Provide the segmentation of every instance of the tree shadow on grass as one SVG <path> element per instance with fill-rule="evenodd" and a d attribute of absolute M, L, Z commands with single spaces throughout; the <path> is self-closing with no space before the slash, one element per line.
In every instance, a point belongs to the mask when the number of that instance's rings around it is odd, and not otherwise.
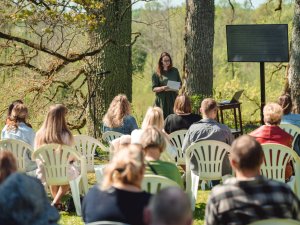
<path fill-rule="evenodd" d="M 195 207 L 195 210 L 193 214 L 194 219 L 199 220 L 204 220 L 205 213 L 205 209 L 206 205 L 205 203 L 197 203 Z"/>

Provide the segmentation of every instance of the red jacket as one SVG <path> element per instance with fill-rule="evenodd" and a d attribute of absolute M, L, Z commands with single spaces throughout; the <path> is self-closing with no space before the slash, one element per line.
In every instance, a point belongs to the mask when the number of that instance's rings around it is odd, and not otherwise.
<path fill-rule="evenodd" d="M 278 126 L 274 125 L 264 125 L 251 132 L 249 135 L 255 138 L 260 144 L 269 143 L 281 144 L 286 146 L 292 148 L 292 145 L 293 137 L 289 134 L 283 130 Z"/>

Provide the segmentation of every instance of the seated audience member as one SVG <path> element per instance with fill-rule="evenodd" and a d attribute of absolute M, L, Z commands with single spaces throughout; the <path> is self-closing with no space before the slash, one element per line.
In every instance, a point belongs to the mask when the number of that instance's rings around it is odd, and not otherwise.
<path fill-rule="evenodd" d="M 110 221 L 121 222 L 133 225 L 143 225 L 143 211 L 150 199 L 151 195 L 141 190 L 141 184 L 144 173 L 144 162 L 142 148 L 138 145 L 131 145 L 126 148 L 119 151 L 115 154 L 111 162 L 106 166 L 102 186 L 96 185 L 89 190 L 83 201 L 82 208 L 82 213 L 84 222 L 87 223 L 98 221 Z"/>
<path fill-rule="evenodd" d="M 251 132 L 249 135 L 255 137 L 258 142 L 262 144 L 267 143 L 271 143 L 280 144 L 284 145 L 288 147 L 292 147 L 292 145 L 293 137 L 278 126 L 280 124 L 283 111 L 280 105 L 276 103 L 269 103 L 267 104 L 266 104 L 263 110 L 264 119 L 265 125 L 263 125 L 257 129 Z"/>
<path fill-rule="evenodd" d="M 68 110 L 64 105 L 60 104 L 55 105 L 51 106 L 42 126 L 37 132 L 35 142 L 35 149 L 37 149 L 43 145 L 48 144 L 56 144 L 72 146 L 74 145 L 74 139 L 72 134 L 67 125 L 66 117 Z M 64 207 L 61 203 L 61 199 L 70 189 L 69 185 L 51 185 L 50 188 L 51 194 L 53 198 L 52 204 L 59 210 L 63 210 Z M 70 164 L 68 168 L 68 173 L 71 180 L 76 178 L 79 174 L 78 169 L 71 163 L 75 160 L 73 158 L 69 158 Z M 43 167 L 42 162 L 37 160 L 38 168 L 37 173 L 37 177 L 43 182 L 45 182 L 45 176 Z"/>
<path fill-rule="evenodd" d="M 16 100 L 12 102 L 8 107 L 7 117 L 6 120 L 5 125 L 8 121 L 8 119 L 11 115 L 12 109 L 13 109 L 15 105 L 20 104 L 24 104 L 22 100 Z M 30 127 L 32 126 L 30 124 L 26 124 Z"/>
<path fill-rule="evenodd" d="M 167 162 L 160 160 L 161 152 L 165 151 L 166 145 L 166 141 L 164 136 L 161 131 L 160 131 L 155 127 L 149 127 L 144 130 L 141 136 L 141 144 L 144 150 L 145 156 L 146 170 L 145 174 L 153 174 L 157 175 L 164 176 L 176 182 L 183 188 L 183 184 L 180 173 L 178 169 L 174 163 Z"/>
<path fill-rule="evenodd" d="M 173 109 L 174 113 L 167 116 L 164 123 L 164 130 L 165 130 L 167 134 L 169 134 L 178 130 L 182 130 L 187 129 L 195 122 L 199 121 L 201 119 L 200 115 L 192 113 L 191 111 L 192 109 L 190 100 L 188 96 L 186 95 L 178 95 L 176 98 Z"/>
<path fill-rule="evenodd" d="M 122 136 L 113 140 L 110 145 L 110 152 L 111 156 L 120 150 L 126 147 L 131 144 L 131 136 L 129 135 L 122 135 Z"/>
<path fill-rule="evenodd" d="M 281 107 L 282 107 L 283 111 L 283 115 L 281 121 L 281 123 L 286 124 L 292 124 L 297 126 L 300 127 L 300 114 L 293 114 L 292 111 L 293 108 L 291 96 L 288 94 L 283 94 L 283 95 L 279 97 L 279 101 L 278 102 Z"/>
<path fill-rule="evenodd" d="M 131 107 L 129 102 L 126 96 L 121 94 L 118 94 L 112 101 L 110 105 L 106 114 L 104 115 L 103 120 L 103 132 L 111 131 L 115 131 L 124 134 L 128 134 L 130 135 L 133 130 L 138 128 L 136 121 L 134 117 L 130 115 L 131 111 Z"/>
<path fill-rule="evenodd" d="M 141 129 L 137 129 L 132 132 L 131 135 L 131 143 L 138 144 L 142 143 L 141 142 L 141 136 L 143 132 L 146 128 L 155 126 L 156 127 L 161 131 L 162 131 L 167 143 L 166 152 L 165 150 L 160 158 L 166 161 L 174 161 L 176 156 L 177 155 L 176 150 L 171 144 L 169 141 L 169 139 L 168 135 L 164 132 L 163 128 L 164 124 L 163 113 L 162 109 L 158 107 L 149 107 L 143 120 Z"/>
<path fill-rule="evenodd" d="M 283 112 L 283 111 L 280 105 L 276 103 L 269 103 L 263 108 L 264 121 L 266 125 L 264 125 L 253 131 L 249 134 L 249 135 L 253 137 L 261 144 L 272 143 L 277 144 L 281 144 L 286 146 L 292 148 L 292 145 L 293 137 L 278 126 L 280 123 Z M 288 163 L 286 169 L 285 174 L 286 180 L 290 180 L 289 179 L 292 175 L 293 171 L 292 167 L 290 163 Z"/>
<path fill-rule="evenodd" d="M 3 129 L 1 135 L 1 139 L 16 139 L 25 142 L 33 147 L 34 143 L 35 135 L 35 133 L 33 129 L 27 125 L 26 120 L 28 116 L 28 111 L 27 107 L 23 104 L 17 103 L 19 104 L 15 104 L 11 111 L 10 115 L 7 119 L 6 124 Z M 35 170 L 37 167 L 36 162 L 32 161 L 31 160 L 31 152 L 27 152 L 25 160 L 26 160 L 25 167 L 27 172 L 30 171 Z"/>
<path fill-rule="evenodd" d="M 248 224 L 257 220 L 273 218 L 286 218 L 300 220 L 300 204 L 299 200 L 292 191 L 286 184 L 274 180 L 270 180 L 260 175 L 260 168 L 263 161 L 264 154 L 261 145 L 253 138 L 247 135 L 243 135 L 233 142 L 230 157 L 230 162 L 237 177 L 226 180 L 223 185 L 219 185 L 213 188 L 206 207 L 205 218 L 206 225 L 217 225 L 228 224 L 241 225 Z"/>
<path fill-rule="evenodd" d="M 0 153 L 0 224 L 4 225 L 58 225 L 59 215 L 57 211 L 54 207 L 51 207 L 42 184 L 35 178 L 17 172 L 16 160 L 11 152 L 3 150 Z"/>
<path fill-rule="evenodd" d="M 211 98 L 207 98 L 202 101 L 200 111 L 202 115 L 203 119 L 196 123 L 192 124 L 188 130 L 183 142 L 183 146 L 182 147 L 184 152 L 193 142 L 197 142 L 203 140 L 213 140 L 220 141 L 226 143 L 230 145 L 234 139 L 234 138 L 230 130 L 226 125 L 218 123 L 216 119 L 218 109 L 217 102 Z M 228 156 L 225 156 L 223 163 L 222 171 L 222 175 L 231 174 L 231 168 L 229 162 Z M 197 171 L 196 163 L 196 159 L 192 158 L 192 163 L 194 167 L 194 171 Z"/>
<path fill-rule="evenodd" d="M 148 206 L 144 211 L 144 219 L 147 225 L 193 225 L 193 217 L 192 213 L 190 200 L 187 194 L 181 189 L 177 187 L 169 187 L 164 189 L 163 189 L 158 193 L 152 197 Z"/>
<path fill-rule="evenodd" d="M 278 104 L 282 107 L 283 111 L 283 115 L 281 120 L 281 124 L 291 124 L 300 127 L 300 114 L 295 114 L 291 113 L 293 107 L 291 97 L 289 94 L 285 94 L 279 97 L 279 99 Z M 296 139 L 293 145 L 294 150 L 296 151 L 299 156 L 300 156 L 300 138 L 299 134 L 295 137 Z"/>

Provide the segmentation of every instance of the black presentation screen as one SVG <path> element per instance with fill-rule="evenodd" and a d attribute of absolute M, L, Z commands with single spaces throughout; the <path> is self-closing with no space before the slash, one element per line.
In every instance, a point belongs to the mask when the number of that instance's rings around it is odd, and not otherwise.
<path fill-rule="evenodd" d="M 231 62 L 289 62 L 288 45 L 288 24 L 269 24 L 267 25 L 226 25 L 227 49 L 228 61 Z"/>

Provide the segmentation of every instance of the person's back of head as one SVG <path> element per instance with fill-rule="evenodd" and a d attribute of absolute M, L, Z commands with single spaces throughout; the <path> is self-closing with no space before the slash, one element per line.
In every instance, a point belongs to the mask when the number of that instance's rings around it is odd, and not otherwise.
<path fill-rule="evenodd" d="M 27 107 L 23 104 L 18 103 L 17 105 L 16 103 L 12 110 L 10 115 L 7 120 L 8 130 L 14 130 L 18 129 L 18 126 L 20 122 L 22 122 L 26 123 L 26 119 L 28 116 L 28 111 Z"/>
<path fill-rule="evenodd" d="M 132 144 L 115 153 L 110 163 L 106 166 L 104 175 L 104 179 L 102 183 L 102 189 L 105 190 L 109 189 L 112 186 L 117 183 L 121 183 L 125 185 L 132 185 L 136 187 L 140 188 L 142 179 L 144 174 L 144 158 L 141 146 Z"/>
<path fill-rule="evenodd" d="M 192 224 L 192 213 L 190 200 L 187 194 L 183 190 L 178 187 L 169 187 L 164 189 L 163 189 L 158 193 L 152 197 L 149 204 L 144 213 L 145 221 L 148 225 L 188 225 Z"/>
<path fill-rule="evenodd" d="M 292 107 L 292 100 L 290 95 L 288 94 L 284 94 L 280 96 L 278 100 L 278 104 L 282 107 L 283 111 L 284 116 L 285 115 L 291 113 L 293 105 Z"/>
<path fill-rule="evenodd" d="M 263 111 L 264 118 L 264 122 L 269 125 L 276 125 L 280 124 L 282 115 L 283 115 L 283 111 L 281 106 L 279 104 L 275 103 L 269 103 L 265 105 Z"/>
<path fill-rule="evenodd" d="M 131 135 L 123 135 L 120 137 L 115 139 L 111 142 L 109 151 L 110 151 L 111 156 L 117 152 L 125 148 L 131 144 Z"/>
<path fill-rule="evenodd" d="M 57 225 L 60 217 L 58 212 L 55 208 L 51 206 L 48 198 L 45 191 L 44 187 L 38 179 L 31 176 L 27 176 L 26 174 L 16 172 L 10 175 L 0 186 L 0 212 L 0 224 L 29 225 Z"/>
<path fill-rule="evenodd" d="M 214 99 L 210 98 L 207 98 L 202 101 L 200 110 L 203 116 L 203 117 L 212 118 L 210 119 L 215 119 L 218 108 L 217 103 Z"/>
<path fill-rule="evenodd" d="M 103 118 L 103 123 L 107 126 L 111 128 L 114 128 L 122 126 L 124 117 L 130 114 L 131 112 L 131 108 L 130 103 L 127 98 L 126 95 L 122 94 L 118 94 L 120 95 L 115 96 L 110 105 L 106 113 Z"/>
<path fill-rule="evenodd" d="M 147 155 L 148 151 L 151 151 L 151 149 L 158 149 L 160 152 L 161 153 L 165 150 L 166 146 L 166 142 L 165 137 L 161 131 L 156 127 L 147 127 L 143 132 L 140 139 L 141 139 L 141 144 L 144 150 L 146 155 Z"/>
<path fill-rule="evenodd" d="M 8 112 L 7 117 L 9 118 L 13 109 L 15 105 L 19 104 L 23 104 L 23 101 L 21 100 L 16 100 L 10 104 L 8 108 Z"/>
<path fill-rule="evenodd" d="M 243 135 L 235 140 L 232 145 L 231 148 L 230 153 L 230 157 L 231 163 L 234 168 L 235 169 L 241 171 L 251 171 L 256 172 L 259 170 L 261 163 L 262 165 L 264 154 L 262 148 L 262 147 L 259 142 L 258 142 L 252 137 L 248 135 Z"/>
<path fill-rule="evenodd" d="M 175 100 L 174 105 L 174 106 L 173 110 L 175 114 L 184 114 L 191 113 L 192 109 L 191 104 L 191 102 L 188 96 L 184 94 L 182 95 L 178 95 Z"/>
<path fill-rule="evenodd" d="M 4 150 L 0 150 L 0 185 L 8 176 L 17 171 L 17 165 L 16 160 L 14 156 L 10 151 Z"/>
<path fill-rule="evenodd" d="M 160 130 L 162 130 L 164 125 L 164 121 L 163 112 L 161 108 L 157 107 L 149 107 L 147 111 L 144 119 L 142 123 L 142 129 L 145 129 L 150 126 L 155 126 Z"/>
<path fill-rule="evenodd" d="M 66 107 L 61 104 L 57 104 L 52 106 L 51 105 L 50 109 L 42 126 L 38 132 L 35 142 L 36 142 L 36 146 L 38 147 L 43 144 L 57 143 L 58 144 L 68 144 L 73 142 L 73 137 L 67 125 L 66 118 L 67 113 L 68 111 Z"/>

